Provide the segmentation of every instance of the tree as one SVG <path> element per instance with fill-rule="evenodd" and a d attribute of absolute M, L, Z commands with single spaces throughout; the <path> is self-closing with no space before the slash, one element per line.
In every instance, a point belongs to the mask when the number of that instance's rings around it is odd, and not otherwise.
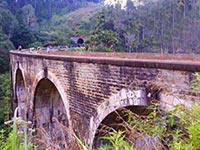
<path fill-rule="evenodd" d="M 27 5 L 26 5 L 20 9 L 19 10 L 17 13 L 17 15 L 16 15 L 19 25 L 23 26 L 32 27 L 36 27 L 37 25 L 37 19 L 35 15 L 35 11 L 33 7 L 31 7 L 33 6 L 29 4 Z"/>
<path fill-rule="evenodd" d="M 9 50 L 14 48 L 14 47 L 10 40 L 9 40 L 7 35 L 3 33 L 1 27 L 0 30 L 0 73 L 2 73 L 8 70 L 9 68 Z"/>
<path fill-rule="evenodd" d="M 14 30 L 13 37 L 12 36 L 11 40 L 13 43 L 16 49 L 19 45 L 22 45 L 23 48 L 28 48 L 30 44 L 34 43 L 35 41 L 36 43 L 36 34 L 38 34 L 34 32 L 36 31 L 27 26 L 19 26 Z"/>
<path fill-rule="evenodd" d="M 101 46 L 105 47 L 101 49 L 103 49 L 107 51 L 107 50 L 109 51 L 113 51 L 113 49 L 116 45 L 118 43 L 118 39 L 117 36 L 114 31 L 107 29 L 110 27 L 105 25 L 107 25 L 106 22 L 105 17 L 103 12 L 102 12 L 97 15 L 97 17 L 98 21 L 96 27 L 96 28 L 92 33 L 92 34 L 89 38 L 88 42 L 96 47 Z"/>
<path fill-rule="evenodd" d="M 4 8 L 3 6 L 0 6 L 0 25 L 2 28 L 2 32 L 4 32 L 7 36 L 8 34 L 9 38 L 12 36 L 13 29 L 14 29 L 16 24 L 16 20 L 15 18 L 9 10 Z"/>
<path fill-rule="evenodd" d="M 4 73 L 6 74 L 0 74 L 0 128 L 5 127 L 4 122 L 9 120 L 10 118 L 11 109 L 10 100 L 10 82 L 9 73 Z"/>
<path fill-rule="evenodd" d="M 14 30 L 13 35 L 11 39 L 11 40 L 16 48 L 20 45 L 22 45 L 24 49 L 25 48 L 29 47 L 31 44 L 36 42 L 36 35 L 38 34 L 36 29 L 37 25 L 37 19 L 36 21 L 35 11 L 33 7 L 29 4 L 30 5 L 25 5 L 25 6 L 18 10 L 16 17 L 18 21 L 18 25 L 17 26 Z"/>

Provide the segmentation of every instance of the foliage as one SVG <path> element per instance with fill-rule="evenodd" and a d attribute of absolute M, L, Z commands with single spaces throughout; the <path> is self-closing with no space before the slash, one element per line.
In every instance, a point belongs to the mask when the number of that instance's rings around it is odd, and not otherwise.
<path fill-rule="evenodd" d="M 82 150 L 89 150 L 90 148 L 86 146 L 85 145 L 78 137 L 74 134 L 75 139 L 77 140 L 79 145 L 81 146 Z"/>
<path fill-rule="evenodd" d="M 107 150 L 112 149 L 117 149 L 122 141 L 124 140 L 127 141 L 126 146 L 133 146 L 137 149 L 160 149 L 183 150 L 187 150 L 192 149 L 196 150 L 200 149 L 200 144 L 199 140 L 200 136 L 200 103 L 193 103 L 191 107 L 186 106 L 182 104 L 178 104 L 178 105 L 174 107 L 174 110 L 168 112 L 164 112 L 159 109 L 159 103 L 154 103 L 150 106 L 148 108 L 149 115 L 140 115 L 136 114 L 129 110 L 125 109 L 121 109 L 120 111 L 116 111 L 118 118 L 116 119 L 122 123 L 112 126 L 119 130 L 117 131 L 109 127 L 101 126 L 104 127 L 98 130 L 101 132 L 108 132 L 101 138 L 108 141 L 109 145 L 104 145 L 99 149 L 105 149 Z M 196 78 L 193 82 L 195 88 L 199 88 L 200 79 L 199 77 L 199 73 L 195 73 Z M 123 132 L 119 131 L 123 128 Z"/>
<path fill-rule="evenodd" d="M 182 126 L 183 127 L 178 130 L 177 129 L 173 137 L 173 141 L 170 145 L 170 148 L 173 150 L 186 150 L 193 149 L 195 150 L 200 149 L 200 144 L 199 140 L 200 134 L 200 104 L 194 103 L 191 108 L 189 108 L 183 105 L 179 106 L 178 113 L 179 115 L 180 113 L 180 126 Z"/>
<path fill-rule="evenodd" d="M 98 21 L 97 22 L 95 29 L 89 37 L 88 42 L 89 44 L 94 46 L 97 47 L 99 46 L 102 47 L 102 50 L 99 48 L 93 50 L 97 51 L 100 50 L 100 51 L 104 51 L 105 48 L 105 51 L 110 50 L 108 51 L 113 51 L 113 48 L 117 45 L 118 41 L 118 40 L 117 36 L 115 32 L 107 28 L 107 27 L 105 19 L 105 15 L 103 11 L 99 13 L 98 12 L 97 17 L 96 15 Z"/>
<path fill-rule="evenodd" d="M 3 72 L 8 71 L 9 58 L 8 52 L 9 54 L 9 49 L 13 49 L 14 47 L 12 43 L 9 38 L 9 35 L 13 33 L 12 32 L 14 21 L 14 17 L 10 11 L 8 9 L 4 8 L 4 5 L 0 3 L 0 73 L 5 73 Z"/>
<path fill-rule="evenodd" d="M 8 71 L 9 65 L 8 67 L 9 61 L 9 49 L 14 49 L 14 47 L 12 43 L 9 39 L 7 35 L 3 33 L 1 26 L 0 27 L 0 73 L 5 73 L 3 72 Z"/>
<path fill-rule="evenodd" d="M 195 103 L 190 107 L 186 106 L 182 104 L 175 106 L 174 110 L 168 112 L 164 112 L 158 109 L 159 108 L 157 104 L 154 104 L 147 109 L 151 112 L 147 115 L 138 115 L 127 109 L 123 109 L 117 112 L 117 121 L 121 120 L 119 124 L 114 124 L 114 128 L 103 125 L 99 132 L 104 132 L 103 136 L 100 138 L 104 140 L 104 145 L 102 145 L 97 149 L 102 150 L 123 150 L 128 149 L 126 150 L 135 149 L 160 149 L 183 150 L 196 150 L 200 149 L 200 144 L 199 140 L 200 134 L 200 103 Z"/>
<path fill-rule="evenodd" d="M 22 45 L 23 48 L 28 48 L 28 45 L 32 43 L 36 42 L 36 39 L 34 31 L 29 27 L 27 26 L 19 26 L 14 30 L 13 37 L 11 39 L 12 41 L 16 48 L 17 47 L 20 45 Z"/>
<path fill-rule="evenodd" d="M 110 145 L 104 145 L 99 148 L 99 150 L 133 150 L 133 146 L 132 146 L 126 141 L 125 140 L 124 132 L 120 131 L 117 131 L 115 130 L 113 128 L 111 133 L 110 131 L 108 136 L 105 136 L 101 138 L 110 142 Z M 87 146 L 74 134 L 74 136 L 80 146 L 81 146 L 82 150 L 91 150 L 93 149 Z"/>
<path fill-rule="evenodd" d="M 118 3 L 113 7 L 104 7 L 100 4 L 95 4 L 101 0 L 85 0 L 81 2 L 77 0 L 70 2 L 65 0 L 41 1 L 36 0 L 34 1 L 29 0 L 13 1 L 4 0 L 0 2 L 0 25 L 2 37 L 7 37 L 2 43 L 0 39 L 0 47 L 5 47 L 5 50 L 13 49 L 12 42 L 16 49 L 20 44 L 25 48 L 38 45 L 37 41 L 44 46 L 47 42 L 56 41 L 60 45 L 66 45 L 70 46 L 70 39 L 72 36 L 83 35 L 87 36 L 91 47 L 94 51 L 98 51 L 101 49 L 105 51 L 116 51 L 139 52 L 154 52 L 177 53 L 194 53 L 200 53 L 199 34 L 200 15 L 199 10 L 200 5 L 199 1 L 181 0 L 154 1 L 140 0 L 140 2 L 144 4 L 141 6 L 136 6 L 134 2 L 130 0 L 127 0 L 126 9 L 122 8 Z"/>
<path fill-rule="evenodd" d="M 198 73 L 194 73 L 195 79 L 196 80 L 192 80 L 192 83 L 194 87 L 193 88 L 194 91 L 198 91 L 200 87 L 200 74 Z"/>
<path fill-rule="evenodd" d="M 2 135 L 0 138 L 1 148 L 3 150 L 32 150 L 36 149 L 36 147 L 28 142 L 28 126 L 30 123 L 25 121 L 20 118 L 17 117 L 17 114 L 18 108 L 16 108 L 12 122 L 13 122 L 12 129 L 12 130 L 9 134 L 9 135 L 5 140 L 5 138 L 3 134 Z M 21 128 L 23 134 L 19 134 L 19 129 Z"/>
<path fill-rule="evenodd" d="M 0 75 L 0 128 L 3 129 L 1 128 L 6 128 L 4 124 L 4 122 L 9 120 L 10 119 L 11 109 L 10 93 L 10 75 L 7 71 L 7 73 L 3 74 Z"/>
<path fill-rule="evenodd" d="M 100 150 L 132 150 L 134 149 L 133 146 L 131 146 L 126 140 L 125 142 L 125 137 L 124 132 L 119 130 L 120 131 L 113 130 L 111 133 L 110 131 L 108 136 L 105 136 L 101 138 L 108 141 L 112 144 L 110 145 L 103 145 L 101 148 L 100 146 Z"/>
<path fill-rule="evenodd" d="M 126 109 L 122 109 L 121 113 L 117 113 L 118 115 L 118 120 L 121 119 L 121 123 L 117 125 L 118 127 L 115 126 L 116 130 L 110 127 L 104 127 L 99 130 L 107 133 L 101 139 L 105 140 L 104 143 L 109 143 L 100 146 L 99 149 L 102 150 L 123 150 L 128 149 L 126 150 L 135 149 L 160 149 L 183 150 L 187 150 L 192 149 L 196 150 L 200 148 L 200 144 L 199 140 L 200 134 L 200 104 L 194 103 L 191 109 L 183 105 L 177 105 L 175 109 L 167 113 L 162 112 L 157 109 L 157 105 L 154 105 L 148 108 L 152 111 L 146 116 L 140 116 Z M 124 129 L 122 131 L 118 129 Z M 179 115 L 177 118 L 177 114 Z M 107 131 L 104 130 L 107 129 Z"/>
<path fill-rule="evenodd" d="M 188 150 L 192 149 L 196 150 L 200 149 L 200 144 L 199 140 L 200 136 L 200 104 L 198 103 L 193 103 L 190 109 L 189 107 L 188 107 L 184 105 L 179 105 L 177 106 L 178 108 L 176 113 L 180 116 L 178 116 L 180 119 L 180 124 L 179 126 L 183 128 L 178 128 L 180 129 L 176 131 L 173 137 L 173 141 L 170 145 L 170 148 L 173 150 Z M 196 78 L 197 79 L 193 80 L 194 90 L 199 90 L 200 84 L 200 75 L 199 73 L 195 73 L 194 75 Z"/>
<path fill-rule="evenodd" d="M 101 46 L 106 48 L 104 49 L 110 49 L 111 52 L 112 50 L 112 48 L 117 44 L 118 40 L 115 33 L 113 31 L 109 30 L 102 30 L 99 32 L 97 32 L 90 36 L 90 39 L 88 40 L 89 44 L 91 44 L 95 46 L 98 46 L 103 45 Z M 98 51 L 97 49 L 96 51 Z M 102 49 L 101 51 L 103 51 Z"/>

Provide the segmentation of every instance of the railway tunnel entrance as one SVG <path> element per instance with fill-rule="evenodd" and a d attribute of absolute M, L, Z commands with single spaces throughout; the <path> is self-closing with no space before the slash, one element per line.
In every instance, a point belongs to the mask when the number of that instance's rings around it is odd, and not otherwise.
<path fill-rule="evenodd" d="M 58 146 L 62 149 L 66 149 L 65 141 L 68 141 L 68 118 L 64 105 L 63 101 L 59 92 L 54 84 L 48 79 L 41 79 L 36 88 L 36 90 L 34 98 L 34 113 L 33 117 L 34 123 L 34 128 L 36 128 L 36 134 L 40 137 L 47 137 L 50 139 L 44 139 L 44 141 L 48 140 L 49 143 L 50 141 L 50 145 Z M 38 147 L 44 148 L 44 145 Z M 50 147 L 53 148 L 55 147 Z"/>

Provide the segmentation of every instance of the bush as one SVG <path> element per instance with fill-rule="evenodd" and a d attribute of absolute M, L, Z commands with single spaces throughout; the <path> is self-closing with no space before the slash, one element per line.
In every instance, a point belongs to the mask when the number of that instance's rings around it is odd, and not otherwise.
<path fill-rule="evenodd" d="M 5 138 L 3 129 L 1 132 L 0 139 L 0 148 L 3 150 L 36 150 L 36 147 L 28 142 L 28 126 L 30 123 L 25 121 L 20 118 L 17 117 L 17 112 L 18 108 L 16 108 L 13 119 L 12 121 L 8 121 L 7 123 L 13 122 L 12 129 L 12 130 L 9 134 L 7 138 Z M 31 137 L 30 135 L 29 138 Z M 21 134 L 20 132 L 21 130 Z"/>
<path fill-rule="evenodd" d="M 10 119 L 11 109 L 10 92 L 10 74 L 8 71 L 7 73 L 1 74 L 0 77 L 0 126 L 1 130 L 2 128 L 7 130 L 4 124 L 4 122 L 9 120 Z"/>

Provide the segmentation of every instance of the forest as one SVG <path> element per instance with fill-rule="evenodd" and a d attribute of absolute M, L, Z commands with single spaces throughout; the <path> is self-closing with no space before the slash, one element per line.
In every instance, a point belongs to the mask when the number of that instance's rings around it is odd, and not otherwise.
<path fill-rule="evenodd" d="M 114 51 L 137 52 L 148 52 L 171 53 L 200 53 L 200 27 L 200 0 L 161 0 L 157 1 L 141 0 L 142 5 L 137 5 L 131 0 L 127 0 L 126 7 L 121 7 L 121 4 L 116 4 L 111 6 L 105 5 L 102 0 L 34 0 L 18 0 L 14 1 L 8 0 L 2 0 L 0 4 L 0 74 L 8 69 L 8 50 L 17 48 L 19 44 L 24 48 L 43 46 L 48 44 L 59 45 L 70 45 L 74 43 L 70 38 L 73 36 L 78 36 L 83 35 L 87 37 L 86 46 L 92 46 L 92 51 Z"/>
<path fill-rule="evenodd" d="M 9 73 L 7 73 L 9 69 L 9 50 L 16 49 L 20 44 L 24 48 L 36 47 L 40 46 L 42 47 L 51 44 L 55 46 L 64 45 L 70 46 L 73 42 L 70 38 L 73 36 L 86 36 L 87 38 L 85 49 L 93 51 L 122 52 L 142 52 L 165 53 L 200 53 L 200 0 L 151 0 L 140 0 L 143 5 L 137 5 L 131 0 L 127 0 L 126 6 L 122 8 L 121 4 L 110 5 L 104 5 L 103 0 L 1 0 L 0 3 L 0 100 L 2 105 L 7 105 L 4 109 L 0 108 L 0 112 L 5 112 L 0 114 L 0 123 L 3 124 L 5 118 L 9 118 Z"/>

